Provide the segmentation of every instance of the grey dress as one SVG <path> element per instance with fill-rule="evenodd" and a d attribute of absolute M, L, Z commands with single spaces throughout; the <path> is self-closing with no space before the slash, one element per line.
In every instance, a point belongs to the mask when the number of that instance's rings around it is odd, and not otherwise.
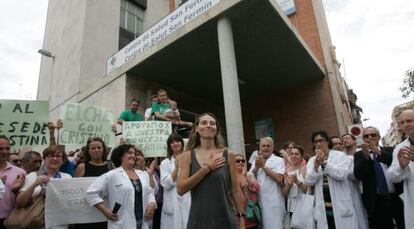
<path fill-rule="evenodd" d="M 187 229 L 237 229 L 235 212 L 230 198 L 231 192 L 231 183 L 228 162 L 228 153 L 226 149 L 223 154 L 226 159 L 225 165 L 220 168 L 213 171 L 206 175 L 191 191 L 191 205 L 187 227 Z M 195 152 L 191 151 L 191 163 L 190 176 L 197 172 L 201 167 L 196 158 Z"/>

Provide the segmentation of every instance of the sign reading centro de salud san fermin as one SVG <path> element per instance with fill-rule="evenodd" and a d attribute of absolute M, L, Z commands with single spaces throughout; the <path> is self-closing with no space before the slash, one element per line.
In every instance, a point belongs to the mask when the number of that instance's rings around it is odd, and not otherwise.
<path fill-rule="evenodd" d="M 199 16 L 221 1 L 219 0 L 190 0 L 185 3 L 153 26 L 107 60 L 107 74 L 108 74 L 120 67 L 153 46 L 173 32 Z M 286 15 L 290 15 L 296 11 L 294 3 L 294 0 L 276 0 Z"/>
<path fill-rule="evenodd" d="M 190 0 L 185 3 L 153 26 L 138 37 L 122 49 L 107 60 L 107 74 L 108 74 L 134 58 L 153 46 L 173 32 L 205 12 L 221 1 L 219 0 Z"/>

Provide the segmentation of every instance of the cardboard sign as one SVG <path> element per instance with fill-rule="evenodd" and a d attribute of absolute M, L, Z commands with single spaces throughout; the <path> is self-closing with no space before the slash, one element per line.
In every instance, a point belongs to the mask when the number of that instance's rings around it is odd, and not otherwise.
<path fill-rule="evenodd" d="M 47 125 L 49 120 L 48 110 L 49 106 L 48 101 L 34 101 L 12 100 L 0 100 L 0 135 L 4 135 L 8 137 L 13 148 L 18 148 L 22 146 L 42 146 L 47 147 L 49 143 L 49 133 Z"/>
<path fill-rule="evenodd" d="M 82 177 L 84 178 L 61 179 L 54 179 L 49 182 L 47 186 L 45 209 L 45 218 L 46 228 L 50 228 L 55 226 L 79 223 L 84 223 L 103 222 L 107 220 L 101 212 L 94 207 L 89 206 L 86 196 L 86 190 L 94 180 L 95 181 L 96 177 Z"/>
<path fill-rule="evenodd" d="M 141 150 L 143 151 L 145 157 L 165 157 L 167 154 L 167 145 L 166 143 L 169 136 L 172 132 L 171 122 L 157 121 L 143 121 L 139 122 L 123 122 L 123 137 L 126 143 L 135 145 Z"/>
<path fill-rule="evenodd" d="M 63 105 L 60 111 L 60 116 L 63 121 L 63 128 L 59 134 L 59 144 L 70 145 L 78 145 L 82 146 L 86 145 L 88 139 L 92 137 L 100 137 L 109 147 L 114 147 L 115 143 L 115 136 L 111 129 L 114 119 L 113 112 L 107 108 L 73 103 L 69 103 Z"/>

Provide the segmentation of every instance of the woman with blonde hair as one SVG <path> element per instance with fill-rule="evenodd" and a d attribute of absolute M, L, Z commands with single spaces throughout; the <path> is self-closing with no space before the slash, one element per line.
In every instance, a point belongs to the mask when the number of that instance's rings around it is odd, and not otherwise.
<path fill-rule="evenodd" d="M 241 154 L 237 154 L 235 157 L 236 168 L 238 173 L 238 177 L 239 183 L 242 193 L 242 199 L 243 205 L 245 212 L 249 201 L 254 202 L 252 203 L 257 203 L 257 193 L 260 187 L 253 174 L 247 172 L 247 168 L 245 156 Z M 260 225 L 260 219 L 255 214 L 255 219 L 247 219 L 245 216 L 245 227 L 253 229 Z"/>
<path fill-rule="evenodd" d="M 235 153 L 224 147 L 217 118 L 212 113 L 204 113 L 198 117 L 192 129 L 187 147 L 182 157 L 180 170 L 177 187 L 177 191 L 181 196 L 191 190 L 191 205 L 187 228 L 209 229 L 222 228 L 234 229 L 239 227 L 244 229 L 244 210 L 242 204 L 242 197 L 235 165 Z M 233 208 L 232 203 L 236 204 Z"/>

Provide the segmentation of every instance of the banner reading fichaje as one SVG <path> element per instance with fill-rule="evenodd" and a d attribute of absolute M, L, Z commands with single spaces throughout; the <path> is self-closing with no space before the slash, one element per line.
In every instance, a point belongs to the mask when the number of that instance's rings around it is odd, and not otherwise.
<path fill-rule="evenodd" d="M 86 177 L 84 178 L 60 179 L 51 180 L 47 185 L 45 209 L 45 218 L 46 228 L 50 228 L 55 226 L 79 223 L 84 223 L 103 222 L 107 220 L 101 212 L 94 207 L 89 206 L 86 196 L 86 190 L 94 180 L 95 181 L 96 177 Z"/>
<path fill-rule="evenodd" d="M 165 157 L 167 154 L 167 145 L 166 143 L 169 136 L 172 132 L 171 122 L 159 121 L 141 121 L 137 122 L 123 122 L 123 137 L 126 143 L 135 145 L 141 150 L 143 151 L 145 157 Z"/>

